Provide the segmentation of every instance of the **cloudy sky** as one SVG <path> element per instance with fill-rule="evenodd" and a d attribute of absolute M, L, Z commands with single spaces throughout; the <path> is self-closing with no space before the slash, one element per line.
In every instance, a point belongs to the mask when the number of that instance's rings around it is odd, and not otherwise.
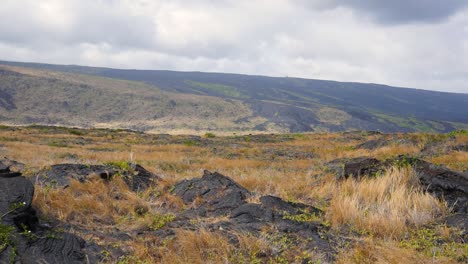
<path fill-rule="evenodd" d="M 468 93 L 468 0 L 397 0 L 387 1 L 365 0 L 149 0 L 0 0 L 0 60 L 7 60 L 70 64 L 124 68 L 227 72 L 280 76 L 291 76 L 308 78 L 381 83 L 398 86 Z"/>

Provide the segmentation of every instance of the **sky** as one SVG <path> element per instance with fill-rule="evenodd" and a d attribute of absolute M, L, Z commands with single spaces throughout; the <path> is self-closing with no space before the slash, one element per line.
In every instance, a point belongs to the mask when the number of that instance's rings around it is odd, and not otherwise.
<path fill-rule="evenodd" d="M 468 93 L 468 0 L 397 0 L 387 1 L 363 0 L 146 0 L 0 0 L 0 60 L 4 60 L 141 69 L 222 72 L 374 83 L 441 91 Z"/>

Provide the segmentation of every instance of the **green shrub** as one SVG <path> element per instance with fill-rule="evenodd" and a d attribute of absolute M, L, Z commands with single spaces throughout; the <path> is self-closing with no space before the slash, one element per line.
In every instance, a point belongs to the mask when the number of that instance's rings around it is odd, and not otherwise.
<path fill-rule="evenodd" d="M 75 135 L 76 135 L 80 136 L 85 134 L 84 133 L 76 129 L 68 129 L 68 131 L 67 129 L 68 133 Z"/>
<path fill-rule="evenodd" d="M 213 133 L 207 132 L 207 134 L 206 132 L 204 136 L 207 138 L 214 138 L 217 136 Z"/>
<path fill-rule="evenodd" d="M 154 214 L 156 215 L 152 215 L 152 221 L 149 227 L 150 227 L 151 230 L 157 230 L 163 227 L 168 223 L 174 220 L 175 219 L 175 215 L 171 214 Z"/>
<path fill-rule="evenodd" d="M 448 133 L 447 135 L 450 137 L 454 137 L 460 135 L 468 135 L 468 130 L 460 129 L 462 130 L 456 130 Z"/>
<path fill-rule="evenodd" d="M 183 143 L 184 145 L 189 146 L 197 146 L 200 144 L 196 141 L 192 140 L 185 140 Z"/>
<path fill-rule="evenodd" d="M 64 148 L 66 147 L 70 147 L 65 141 L 61 140 L 54 140 L 50 141 L 47 145 L 51 147 L 60 147 Z"/>
<path fill-rule="evenodd" d="M 125 171 L 127 171 L 131 170 L 131 164 L 129 162 L 125 161 L 114 161 L 110 162 L 107 162 L 106 165 L 108 165 L 112 166 L 117 167 Z"/>

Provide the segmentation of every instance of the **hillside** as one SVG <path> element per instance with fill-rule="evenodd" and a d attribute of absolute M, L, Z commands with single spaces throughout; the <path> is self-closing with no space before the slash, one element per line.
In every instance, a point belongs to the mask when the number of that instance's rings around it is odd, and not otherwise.
<path fill-rule="evenodd" d="M 99 77 L 22 68 L 0 67 L 0 121 L 4 123 L 25 125 L 30 124 L 39 124 L 90 127 L 128 128 L 143 131 L 150 131 L 155 129 L 159 131 L 194 130 L 245 130 L 252 129 L 256 122 L 242 123 L 234 123 L 239 119 L 248 119 L 252 111 L 240 101 L 207 96 L 189 95 L 162 91 L 156 88 L 142 83 L 125 81 Z"/>
<path fill-rule="evenodd" d="M 388 132 L 403 131 L 445 132 L 468 127 L 468 94 L 447 93 L 394 87 L 375 84 L 351 83 L 293 78 L 281 78 L 233 74 L 144 70 L 123 70 L 104 68 L 11 62 L 0 62 L 2 73 L 0 81 L 0 118 L 2 122 L 26 124 L 35 123 L 86 126 L 98 126 L 129 128 L 144 131 L 172 132 L 177 131 L 280 132 L 367 130 L 376 130 Z"/>

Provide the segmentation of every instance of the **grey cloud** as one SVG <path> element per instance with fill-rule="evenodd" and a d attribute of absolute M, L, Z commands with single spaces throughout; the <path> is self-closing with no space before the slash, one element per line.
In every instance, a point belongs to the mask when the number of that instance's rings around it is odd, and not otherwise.
<path fill-rule="evenodd" d="M 468 6 L 468 1 L 462 0 L 330 0 L 326 1 L 316 0 L 299 0 L 297 1 L 314 9 L 321 9 L 341 7 L 347 7 L 368 15 L 378 22 L 385 24 L 397 24 L 417 22 L 424 23 L 435 23 L 446 19 L 461 9 Z"/>

